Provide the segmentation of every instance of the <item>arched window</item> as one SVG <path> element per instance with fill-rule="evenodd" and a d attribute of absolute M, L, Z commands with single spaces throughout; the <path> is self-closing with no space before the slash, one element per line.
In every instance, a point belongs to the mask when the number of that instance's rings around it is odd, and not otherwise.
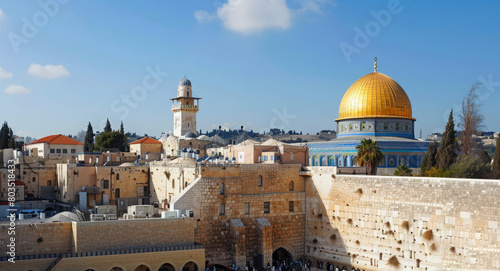
<path fill-rule="evenodd" d="M 289 191 L 294 191 L 294 182 L 292 181 L 290 181 L 289 186 Z"/>
<path fill-rule="evenodd" d="M 220 195 L 224 195 L 225 193 L 225 184 L 222 182 L 220 185 Z"/>
<path fill-rule="evenodd" d="M 119 180 L 119 174 L 116 174 L 116 180 Z"/>
<path fill-rule="evenodd" d="M 258 180 L 258 186 L 261 187 L 263 186 L 263 179 L 261 175 L 259 175 Z"/>

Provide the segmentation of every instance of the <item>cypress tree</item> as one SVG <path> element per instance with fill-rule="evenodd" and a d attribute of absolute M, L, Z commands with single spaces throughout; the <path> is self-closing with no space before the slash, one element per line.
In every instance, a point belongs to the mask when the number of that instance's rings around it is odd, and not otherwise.
<path fill-rule="evenodd" d="M 85 138 L 84 143 L 84 151 L 87 152 L 92 152 L 94 147 L 94 137 L 93 128 L 90 122 L 89 122 Z"/>
<path fill-rule="evenodd" d="M 441 140 L 437 155 L 437 167 L 444 171 L 448 170 L 451 165 L 455 162 L 457 156 L 456 152 L 457 148 L 457 144 L 455 140 L 455 127 L 453 117 L 453 110 L 451 110 L 447 124 Z"/>
<path fill-rule="evenodd" d="M 111 125 L 109 120 L 108 118 L 106 124 L 104 128 L 104 132 L 108 133 L 112 131 Z"/>
<path fill-rule="evenodd" d="M 500 178 L 500 135 L 497 139 L 496 146 L 493 163 L 493 171 L 497 178 Z"/>
<path fill-rule="evenodd" d="M 123 143 L 121 147 L 120 146 L 120 151 L 124 152 L 127 151 L 128 145 L 128 138 L 125 134 L 124 129 L 123 122 L 121 122 L 120 129 L 120 134 L 124 135 L 123 136 Z"/>
<path fill-rule="evenodd" d="M 13 132 L 11 128 L 9 128 L 9 139 L 8 148 L 10 148 L 14 149 L 15 147 L 16 146 L 14 137 Z"/>
<path fill-rule="evenodd" d="M 426 156 L 423 158 L 421 166 L 421 173 L 425 173 L 425 171 L 431 169 L 431 168 L 436 166 L 437 160 L 436 162 L 437 150 L 437 142 L 435 141 L 430 144 L 429 143 L 428 149 L 426 153 Z"/>
<path fill-rule="evenodd" d="M 9 130 L 8 123 L 5 121 L 2 126 L 0 130 L 0 149 L 8 148 L 9 140 Z"/>
<path fill-rule="evenodd" d="M 435 141 L 429 145 L 430 151 L 430 153 L 428 148 L 428 152 L 427 155 L 428 157 L 426 167 L 428 169 L 429 169 L 436 166 L 437 162 L 437 155 L 438 151 L 437 146 L 437 142 Z"/>

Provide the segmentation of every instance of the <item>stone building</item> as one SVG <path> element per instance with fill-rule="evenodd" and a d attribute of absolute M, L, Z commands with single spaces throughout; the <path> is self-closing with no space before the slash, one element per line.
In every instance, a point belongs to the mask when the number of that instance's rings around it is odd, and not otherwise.
<path fill-rule="evenodd" d="M 192 210 L 197 221 L 197 234 L 195 240 L 203 244 L 206 249 L 206 258 L 213 264 L 228 266 L 234 263 L 242 268 L 247 265 L 259 268 L 273 262 L 273 258 L 288 259 L 298 259 L 304 256 L 304 231 L 306 218 L 305 205 L 306 197 L 304 183 L 304 178 L 299 175 L 301 165 L 265 164 L 237 164 L 222 166 L 201 166 L 201 177 L 197 179 L 172 203 L 171 208 L 178 209 L 182 212 Z"/>
<path fill-rule="evenodd" d="M 25 151 L 29 151 L 29 156 L 35 157 L 46 158 L 66 158 L 75 157 L 77 153 L 83 152 L 84 144 L 75 140 L 60 134 L 44 137 L 25 145 Z"/>
<path fill-rule="evenodd" d="M 130 143 L 130 153 L 134 153 L 134 154 L 142 156 L 146 156 L 146 154 L 160 154 L 162 151 L 162 143 L 159 141 L 152 138 L 146 137 L 145 137 Z"/>
<path fill-rule="evenodd" d="M 57 164 L 57 186 L 56 199 L 62 203 L 61 206 L 68 206 L 63 203 L 77 203 L 82 212 L 96 205 L 117 205 L 120 213 L 126 212 L 128 205 L 149 204 L 149 168 L 144 166 L 136 166 L 125 163 L 120 166 L 112 167 L 78 167 L 74 164 Z"/>
<path fill-rule="evenodd" d="M 149 163 L 150 171 L 150 179 L 151 203 L 157 203 L 160 208 L 165 209 L 169 209 L 169 204 L 174 200 L 192 183 L 200 176 L 200 172 L 195 160 L 194 159 L 178 158 L 171 161 L 158 161 Z"/>

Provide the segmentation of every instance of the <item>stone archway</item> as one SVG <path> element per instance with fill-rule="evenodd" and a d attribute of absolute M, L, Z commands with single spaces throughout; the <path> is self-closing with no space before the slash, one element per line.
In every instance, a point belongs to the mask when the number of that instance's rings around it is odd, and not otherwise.
<path fill-rule="evenodd" d="M 277 266 L 275 265 L 285 262 L 286 266 L 287 265 L 294 260 L 291 253 L 285 249 L 281 247 L 279 248 L 273 252 L 272 257 L 273 263 L 271 264 Z"/>
<path fill-rule="evenodd" d="M 183 266 L 182 271 L 198 271 L 198 267 L 197 264 L 191 261 L 187 263 Z"/>
<path fill-rule="evenodd" d="M 111 267 L 110 271 L 125 271 L 123 268 L 116 266 L 112 268 Z"/>
<path fill-rule="evenodd" d="M 175 271 L 175 269 L 173 265 L 169 263 L 165 263 L 157 270 L 160 271 Z"/>
<path fill-rule="evenodd" d="M 151 269 L 145 265 L 143 264 L 142 264 L 138 266 L 133 270 L 136 271 L 151 271 Z"/>

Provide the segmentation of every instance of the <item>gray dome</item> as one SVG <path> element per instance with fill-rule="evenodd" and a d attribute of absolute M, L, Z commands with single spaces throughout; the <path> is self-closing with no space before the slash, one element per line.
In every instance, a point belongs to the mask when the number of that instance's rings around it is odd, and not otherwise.
<path fill-rule="evenodd" d="M 192 132 L 191 131 L 187 132 L 184 136 L 186 138 L 196 138 L 196 135 Z"/>
<path fill-rule="evenodd" d="M 189 80 L 184 76 L 184 78 L 179 82 L 179 86 L 191 86 L 191 81 Z"/>

